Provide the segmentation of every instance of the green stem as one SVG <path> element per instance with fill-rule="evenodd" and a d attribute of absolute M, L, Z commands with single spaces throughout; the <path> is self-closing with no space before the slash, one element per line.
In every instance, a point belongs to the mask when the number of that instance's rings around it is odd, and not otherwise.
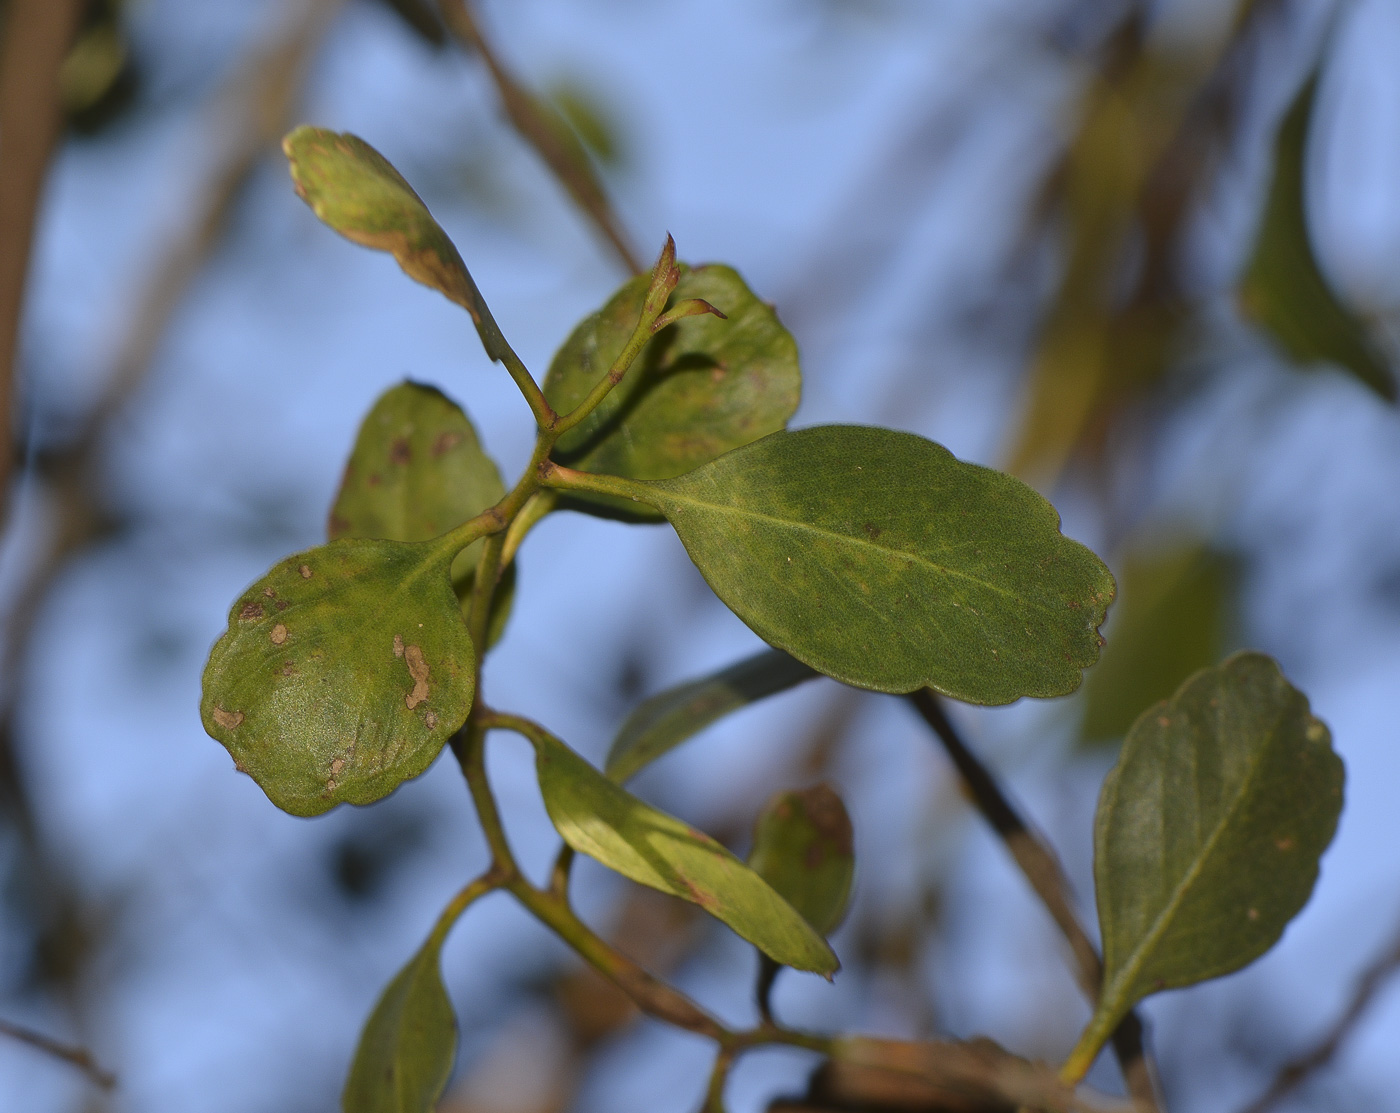
<path fill-rule="evenodd" d="M 737 1052 L 731 1048 L 721 1048 L 717 1053 L 710 1076 L 702 1113 L 726 1113 L 723 1098 L 723 1092 Z"/>
<path fill-rule="evenodd" d="M 615 476 L 573 470 L 546 460 L 539 468 L 540 482 L 545 488 L 594 492 L 650 504 L 650 487 L 648 483 Z"/>
<path fill-rule="evenodd" d="M 536 491 L 525 503 L 518 514 L 512 520 L 506 532 L 505 546 L 501 558 L 502 570 L 509 566 L 525 537 L 536 524 L 553 511 L 557 503 L 557 497 L 552 491 Z"/>
<path fill-rule="evenodd" d="M 494 866 L 485 873 L 464 887 L 441 912 L 430 934 L 429 939 L 442 940 L 469 906 L 481 897 L 502 887 L 504 880 L 503 876 Z"/>
<path fill-rule="evenodd" d="M 1069 1085 L 1077 1085 L 1085 1077 L 1116 1026 L 1117 1018 L 1111 1013 L 1097 1010 L 1084 1030 L 1078 1042 L 1059 1071 L 1060 1080 Z"/>
<path fill-rule="evenodd" d="M 652 272 L 651 282 L 637 323 L 630 337 L 608 371 L 573 410 L 553 422 L 547 429 L 557 438 L 584 421 L 622 379 L 652 336 L 670 295 L 679 280 L 679 269 L 675 260 L 675 243 L 670 235 Z"/>
<path fill-rule="evenodd" d="M 452 746 L 467 783 L 492 856 L 494 870 L 499 871 L 503 884 L 519 874 L 486 774 L 484 760 L 484 745 L 486 730 L 479 713 L 482 709 L 479 702 L 466 726 L 452 738 Z"/>
<path fill-rule="evenodd" d="M 500 353 L 502 362 L 524 396 L 535 418 L 537 426 L 542 430 L 551 428 L 558 422 L 558 416 L 546 398 L 530 372 L 512 349 L 507 344 Z"/>

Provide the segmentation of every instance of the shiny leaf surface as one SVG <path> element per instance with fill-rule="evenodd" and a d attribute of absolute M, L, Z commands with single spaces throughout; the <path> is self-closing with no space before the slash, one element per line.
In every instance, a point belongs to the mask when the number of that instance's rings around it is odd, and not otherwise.
<path fill-rule="evenodd" d="M 834 954 L 806 920 L 758 875 L 715 840 L 675 818 L 644 803 L 604 776 L 562 743 L 546 736 L 536 740 L 537 766 L 542 794 L 551 820 L 569 846 L 637 882 L 697 904 L 781 964 L 830 976 L 839 967 Z"/>
<path fill-rule="evenodd" d="M 676 479 L 646 485 L 648 498 L 672 523 L 697 566 L 721 599 L 763 639 L 825 674 L 856 686 L 901 694 L 927 685 L 953 698 L 996 705 L 1024 696 L 1056 696 L 1072 691 L 1099 654 L 1098 630 L 1114 592 L 1112 576 L 1092 552 L 1061 534 L 1055 509 L 1025 484 L 1000 472 L 961 462 L 937 444 L 903 432 L 853 426 L 828 426 L 770 436 Z"/>
<path fill-rule="evenodd" d="M 342 802 L 368 804 L 424 770 L 467 716 L 474 693 L 474 652 L 448 577 L 454 550 L 431 542 L 412 544 L 378 540 L 341 540 L 286 558 L 244 592 L 231 608 L 228 630 L 214 646 L 204 673 L 201 712 L 205 729 L 228 749 L 239 769 L 250 774 L 277 806 L 295 815 L 316 815 Z"/>
<path fill-rule="evenodd" d="M 622 726 L 606 759 L 605 772 L 614 782 L 623 783 L 653 761 L 719 719 L 754 702 L 821 675 L 780 650 L 770 648 L 704 678 L 676 686 L 647 699 L 634 710 Z"/>

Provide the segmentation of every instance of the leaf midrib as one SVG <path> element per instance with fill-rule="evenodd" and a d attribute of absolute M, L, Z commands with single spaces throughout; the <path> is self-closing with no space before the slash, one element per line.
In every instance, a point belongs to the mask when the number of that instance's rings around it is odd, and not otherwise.
<path fill-rule="evenodd" d="M 1170 921 L 1203 869 L 1203 863 L 1213 854 L 1216 844 L 1230 825 L 1253 785 L 1256 775 L 1264 763 L 1264 753 L 1273 743 L 1278 732 L 1275 728 L 1269 732 L 1269 742 L 1261 749 L 1259 760 L 1251 764 L 1248 774 L 1243 779 L 1238 791 L 1187 872 L 1173 889 L 1171 898 L 1153 921 L 1141 944 L 1135 951 L 1136 957 L 1125 966 L 1121 975 L 1113 979 L 1112 984 L 1131 987 L 1146 959 L 1170 925 Z M 1114 1011 L 1120 1006 L 1115 1002 Z"/>
<path fill-rule="evenodd" d="M 935 572 L 991 590 L 995 593 L 1036 609 L 1047 614 L 1056 614 L 1058 609 L 1046 604 L 1020 595 L 993 582 L 930 560 L 920 554 L 882 546 L 853 534 L 842 533 L 810 524 L 728 504 L 712 503 L 696 497 L 678 493 L 670 487 L 665 488 L 665 497 L 718 513 L 729 513 L 848 543 L 858 548 L 869 549 L 886 556 L 895 553 L 905 556 Z"/>

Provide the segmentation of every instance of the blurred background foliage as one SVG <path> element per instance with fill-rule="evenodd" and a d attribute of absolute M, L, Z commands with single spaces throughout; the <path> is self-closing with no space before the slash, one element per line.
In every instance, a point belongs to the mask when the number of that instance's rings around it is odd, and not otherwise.
<path fill-rule="evenodd" d="M 434 382 L 464 403 L 507 473 L 527 458 L 527 416 L 459 314 L 321 230 L 293 198 L 275 141 L 301 119 L 358 132 L 400 166 L 455 235 L 506 331 L 538 376 L 572 325 L 674 232 L 683 258 L 734 264 L 794 331 L 805 361 L 803 424 L 832 420 L 894 423 L 1035 483 L 1119 577 L 1104 657 L 1075 698 L 958 718 L 1060 850 L 1084 899 L 1093 798 L 1116 743 L 1140 711 L 1237 645 L 1273 652 L 1331 725 L 1351 773 L 1348 809 L 1313 902 L 1273 955 L 1245 973 L 1147 1006 L 1170 1110 L 1243 1109 L 1344 1013 L 1358 976 L 1378 963 L 1354 1032 L 1274 1105 L 1298 1109 L 1389 1108 L 1399 1091 L 1400 1000 L 1384 995 L 1399 910 L 1393 724 L 1400 713 L 1400 457 L 1395 408 L 1400 306 L 1400 9 L 1390 0 L 1003 0 L 774 0 L 650 6 L 635 0 L 450 1 L 10 0 L 0 8 L 0 264 L 29 282 L 0 284 L 13 445 L 0 580 L 4 633 L 0 704 L 0 1018 L 86 1048 L 121 1080 L 110 1092 L 20 1042 L 0 1039 L 0 1110 L 329 1110 L 368 1004 L 483 852 L 452 769 L 436 768 L 383 803 L 305 823 L 277 814 L 198 729 L 198 669 L 234 593 L 285 551 L 315 542 L 360 413 L 404 376 Z M 817 681 L 725 722 L 639 779 L 642 792 L 743 852 L 771 792 L 831 780 L 851 805 L 858 857 L 853 910 L 835 940 L 846 968 L 834 988 L 790 974 L 776 1004 L 794 1022 L 908 1035 L 989 1033 L 1022 1054 L 1063 1056 L 1085 1016 L 1057 938 L 907 708 Z M 521 554 L 530 569 L 490 681 L 594 759 L 640 698 L 756 649 L 754 638 L 713 601 L 669 534 L 559 516 Z M 445 959 L 465 1046 L 443 1113 L 694 1108 L 702 1090 L 704 1046 L 639 1019 L 626 1001 L 506 906 L 486 905 L 464 922 Z M 753 956 L 690 908 L 584 866 L 584 907 L 628 952 L 724 1015 L 746 1015 Z M 732 1108 L 888 1108 L 849 1094 L 803 1097 L 810 1060 L 776 1051 L 736 1074 Z M 491 766 L 524 854 L 542 868 L 554 848 L 525 753 L 505 746 Z M 21 14 L 49 13 L 64 45 L 47 66 Z M 11 142 L 50 113 L 53 141 Z M 45 186 L 26 209 L 24 173 Z"/>

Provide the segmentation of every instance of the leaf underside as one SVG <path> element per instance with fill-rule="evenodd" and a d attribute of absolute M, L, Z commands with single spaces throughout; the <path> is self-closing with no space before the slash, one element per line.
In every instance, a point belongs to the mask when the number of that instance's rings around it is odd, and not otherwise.
<path fill-rule="evenodd" d="M 618 783 L 624 783 L 652 762 L 719 719 L 750 704 L 821 675 L 781 650 L 768 649 L 701 679 L 682 684 L 648 698 L 631 713 L 616 736 L 605 763 L 605 774 Z"/>
<path fill-rule="evenodd" d="M 342 802 L 364 804 L 379 799 L 426 768 L 467 716 L 474 692 L 474 650 L 448 577 L 452 553 L 428 542 L 412 544 L 377 540 L 341 540 L 286 558 L 244 592 L 231 608 L 228 630 L 214 646 L 204 673 L 201 713 L 206 731 L 228 749 L 239 769 L 250 774 L 277 806 L 295 815 L 314 816 Z"/>
<path fill-rule="evenodd" d="M 1146 710 L 1129 732 L 1118 762 L 1104 783 L 1095 822 L 1095 880 L 1105 955 L 1105 978 L 1098 1014 L 1115 1022 L 1144 995 L 1217 977 L 1242 967 L 1269 949 L 1308 899 L 1317 876 L 1319 858 L 1333 836 L 1342 804 L 1344 772 L 1325 725 L 1310 714 L 1307 699 L 1287 682 L 1272 658 L 1246 651 L 1189 679 L 1171 699 Z"/>
<path fill-rule="evenodd" d="M 539 781 L 546 808 L 555 827 L 569 846 L 638 883 L 695 903 L 782 964 L 830 976 L 839 966 L 834 954 L 808 922 L 752 870 L 712 838 L 677 819 L 647 805 L 604 776 L 562 743 L 547 737 L 536 742 Z"/>
<path fill-rule="evenodd" d="M 828 426 L 772 435 L 678 478 L 649 484 L 645 497 L 665 515 L 716 594 L 764 640 L 828 676 L 862 688 L 902 694 L 928 685 L 948 696 L 979 704 L 1003 704 L 1024 696 L 1058 696 L 1072 691 L 1099 655 L 1099 627 L 1115 591 L 1111 574 L 1089 549 L 1061 535 L 1055 509 L 1023 482 L 993 470 L 961 462 L 941 446 L 911 434 L 858 426 Z"/>

